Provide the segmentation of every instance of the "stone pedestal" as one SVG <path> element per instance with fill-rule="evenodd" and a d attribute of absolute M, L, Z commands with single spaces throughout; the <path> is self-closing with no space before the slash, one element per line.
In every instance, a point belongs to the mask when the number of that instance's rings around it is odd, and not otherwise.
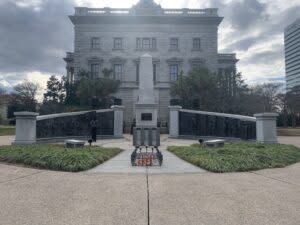
<path fill-rule="evenodd" d="M 135 105 L 136 115 L 136 126 L 139 127 L 149 127 L 149 128 L 153 127 L 157 127 L 158 115 L 158 105 L 156 104 L 143 104 L 139 103 Z"/>
<path fill-rule="evenodd" d="M 169 106 L 170 112 L 169 132 L 169 136 L 172 138 L 176 138 L 179 137 L 179 111 L 183 108 L 180 106 Z"/>
<path fill-rule="evenodd" d="M 13 144 L 23 145 L 28 144 L 32 144 L 36 143 L 36 119 L 39 114 L 38 113 L 30 112 L 17 112 L 13 114 L 16 116 L 16 133 L 15 140 Z"/>
<path fill-rule="evenodd" d="M 122 138 L 123 136 L 123 131 L 124 111 L 124 106 L 113 106 L 111 107 L 114 111 L 114 137 L 118 138 Z"/>
<path fill-rule="evenodd" d="M 278 115 L 277 113 L 258 113 L 260 114 L 255 114 L 254 117 L 256 117 L 256 125 L 257 141 L 261 143 L 271 143 L 269 144 L 277 143 L 277 127 L 276 123 Z"/>

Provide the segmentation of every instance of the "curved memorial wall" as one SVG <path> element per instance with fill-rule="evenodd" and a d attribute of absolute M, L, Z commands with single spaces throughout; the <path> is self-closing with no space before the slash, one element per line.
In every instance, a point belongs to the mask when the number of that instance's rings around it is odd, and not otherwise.
<path fill-rule="evenodd" d="M 81 112 L 67 113 L 57 114 L 42 116 L 37 116 L 36 127 L 36 137 L 37 141 L 44 141 L 56 139 L 75 138 L 82 138 L 86 139 L 90 138 L 92 126 L 97 126 L 97 136 L 114 136 L 114 109 L 108 109 L 106 110 L 102 110 Z"/>
<path fill-rule="evenodd" d="M 179 112 L 179 135 L 182 136 L 212 137 L 235 138 L 246 140 L 256 140 L 256 118 L 254 117 L 243 116 L 237 115 L 218 113 L 199 111 L 189 110 L 185 110 L 181 109 Z"/>

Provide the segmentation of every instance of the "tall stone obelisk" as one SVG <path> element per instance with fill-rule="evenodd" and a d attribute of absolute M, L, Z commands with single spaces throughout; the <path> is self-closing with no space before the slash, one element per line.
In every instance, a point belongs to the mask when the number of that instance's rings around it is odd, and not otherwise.
<path fill-rule="evenodd" d="M 140 77 L 139 82 L 140 80 L 138 95 L 138 101 L 136 105 L 136 123 L 137 127 L 157 127 L 158 111 L 158 106 L 155 102 L 154 88 L 153 75 L 153 60 L 151 55 L 145 53 L 140 59 Z"/>

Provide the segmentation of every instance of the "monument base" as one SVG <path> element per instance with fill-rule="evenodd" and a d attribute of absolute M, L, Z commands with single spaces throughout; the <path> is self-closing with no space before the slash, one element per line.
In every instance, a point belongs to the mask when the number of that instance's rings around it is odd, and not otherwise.
<path fill-rule="evenodd" d="M 158 117 L 158 105 L 156 104 L 145 104 L 139 103 L 135 105 L 136 115 L 136 126 L 139 127 L 145 127 L 149 128 L 154 127 L 156 128 L 157 127 Z"/>

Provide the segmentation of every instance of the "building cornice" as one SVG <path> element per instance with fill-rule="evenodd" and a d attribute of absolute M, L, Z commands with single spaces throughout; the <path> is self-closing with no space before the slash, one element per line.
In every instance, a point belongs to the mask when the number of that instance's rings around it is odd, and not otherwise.
<path fill-rule="evenodd" d="M 98 8 L 76 7 L 74 15 L 69 16 L 71 20 L 74 25 L 79 24 L 149 24 L 153 23 L 166 24 L 212 24 L 219 25 L 223 19 L 223 17 L 219 17 L 218 13 L 218 9 L 214 8 L 200 9 L 190 9 L 186 8 L 180 9 L 164 9 L 159 5 L 150 0 L 141 0 L 138 4 L 129 9 L 130 8 Z"/>
<path fill-rule="evenodd" d="M 235 64 L 239 61 L 236 57 L 236 54 L 234 53 L 230 54 L 218 54 L 218 61 L 219 63 L 223 63 L 227 64 L 230 63 Z"/>
<path fill-rule="evenodd" d="M 166 16 L 103 16 L 99 17 L 95 16 L 68 16 L 74 25 L 85 24 L 126 24 L 174 24 L 179 25 L 192 24 L 219 25 L 222 21 L 224 17 L 189 17 L 179 16 L 181 17 L 174 16 L 170 17 Z"/>

